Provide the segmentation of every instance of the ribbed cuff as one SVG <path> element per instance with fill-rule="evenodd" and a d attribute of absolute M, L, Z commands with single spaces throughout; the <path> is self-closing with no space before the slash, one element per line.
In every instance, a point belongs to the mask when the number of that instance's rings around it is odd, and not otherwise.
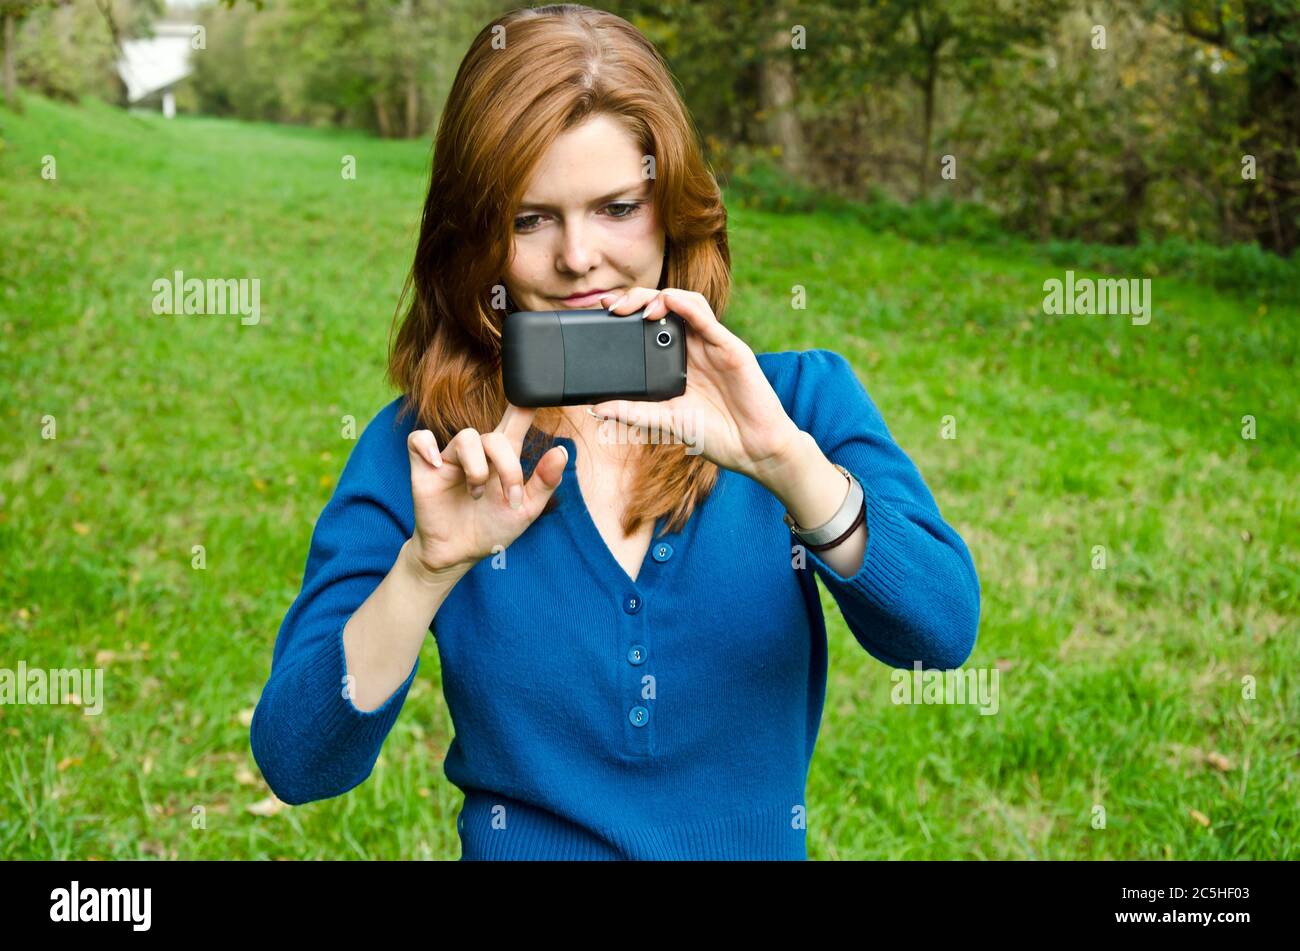
<path fill-rule="evenodd" d="M 849 470 L 862 487 L 865 496 L 867 539 L 864 561 L 857 573 L 847 578 L 837 572 L 814 551 L 804 548 L 809 558 L 831 591 L 852 589 L 881 610 L 887 610 L 896 603 L 903 586 L 906 539 L 906 526 L 903 519 L 887 502 L 876 495 L 869 482 L 860 472 Z"/>
<path fill-rule="evenodd" d="M 346 681 L 346 659 L 342 625 L 333 635 L 324 639 L 315 653 L 304 660 L 301 673 L 302 693 L 300 699 L 305 708 L 306 722 L 314 724 L 320 732 L 332 738 L 330 745 L 336 750 L 379 748 L 393 725 L 420 665 L 418 657 L 406 679 L 380 707 L 370 711 L 361 711 L 344 692 Z"/>

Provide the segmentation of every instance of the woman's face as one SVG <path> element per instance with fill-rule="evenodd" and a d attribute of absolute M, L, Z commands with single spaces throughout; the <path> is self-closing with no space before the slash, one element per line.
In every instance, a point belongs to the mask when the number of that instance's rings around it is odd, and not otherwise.
<path fill-rule="evenodd" d="M 601 114 L 558 137 L 540 163 L 513 218 L 513 248 L 503 281 L 517 309 L 531 311 L 600 308 L 598 298 L 572 303 L 564 299 L 578 293 L 612 290 L 621 293 L 634 286 L 657 288 L 664 261 L 665 237 L 653 204 L 652 180 L 643 176 L 642 152 L 632 137 L 612 118 Z"/>

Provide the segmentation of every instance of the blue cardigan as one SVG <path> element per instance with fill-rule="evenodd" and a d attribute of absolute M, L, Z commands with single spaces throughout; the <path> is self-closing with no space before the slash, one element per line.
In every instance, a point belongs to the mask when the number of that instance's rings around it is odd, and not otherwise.
<path fill-rule="evenodd" d="M 781 502 L 755 481 L 727 469 L 679 532 L 655 537 L 634 583 L 605 545 L 582 499 L 575 468 L 578 444 L 559 436 L 570 455 L 554 511 L 540 516 L 503 554 L 481 560 L 453 588 L 431 624 L 455 735 L 443 764 L 446 775 L 466 796 L 457 823 L 464 859 L 806 859 L 805 785 L 825 701 L 827 634 L 814 574 L 822 578 L 859 645 L 891 667 L 960 667 L 974 647 L 979 615 L 979 583 L 970 555 L 960 536 L 945 522 L 918 470 L 891 437 L 877 409 L 843 356 L 823 349 L 758 354 L 759 363 L 792 420 L 860 481 L 866 495 L 868 543 L 863 566 L 847 579 L 800 545 L 785 526 Z M 389 571 L 414 526 L 406 436 L 416 423 L 397 398 L 365 427 L 313 532 L 301 591 L 281 623 L 267 680 L 251 723 L 251 751 L 275 795 L 291 805 L 338 796 L 367 779 L 420 665 L 380 708 L 361 712 L 344 693 L 343 626 Z"/>

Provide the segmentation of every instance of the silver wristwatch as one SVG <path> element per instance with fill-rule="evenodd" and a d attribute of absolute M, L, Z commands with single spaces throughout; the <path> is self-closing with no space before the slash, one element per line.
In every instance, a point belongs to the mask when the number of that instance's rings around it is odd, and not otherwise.
<path fill-rule="evenodd" d="M 854 530 L 865 515 L 865 497 L 862 487 L 847 469 L 836 463 L 832 463 L 846 478 L 849 484 L 846 496 L 840 508 L 828 521 L 817 527 L 806 529 L 799 526 L 787 510 L 784 515 L 785 525 L 808 547 L 814 550 L 833 546 Z"/>

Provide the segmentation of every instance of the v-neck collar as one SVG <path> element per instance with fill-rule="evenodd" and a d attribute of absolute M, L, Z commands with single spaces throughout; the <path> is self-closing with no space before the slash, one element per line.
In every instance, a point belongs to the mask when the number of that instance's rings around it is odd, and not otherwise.
<path fill-rule="evenodd" d="M 693 511 L 681 531 L 658 535 L 667 515 L 656 519 L 650 544 L 638 569 L 637 579 L 633 580 L 609 548 L 591 516 L 581 491 L 576 469 L 577 449 L 574 438 L 555 434 L 552 441 L 565 446 L 568 456 L 562 482 L 555 492 L 559 498 L 557 508 L 581 555 L 588 563 L 597 577 L 615 590 L 639 593 L 660 583 L 671 565 L 683 555 L 698 522 L 699 508 Z M 660 562 L 652 558 L 656 547 L 666 541 L 678 552 L 669 561 Z"/>

